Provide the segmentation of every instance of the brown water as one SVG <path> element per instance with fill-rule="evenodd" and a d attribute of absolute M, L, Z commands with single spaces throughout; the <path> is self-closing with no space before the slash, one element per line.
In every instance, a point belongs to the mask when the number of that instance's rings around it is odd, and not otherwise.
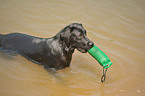
<path fill-rule="evenodd" d="M 102 67 L 87 53 L 83 54 L 77 51 L 74 53 L 72 62 L 70 67 L 62 70 L 60 70 L 55 73 L 48 73 L 43 67 L 28 61 L 24 58 L 20 56 L 15 56 L 15 57 L 0 53 L 0 96 L 145 96 L 145 29 L 145 0 L 0 0 L 0 33 L 4 34 L 14 32 L 19 32 L 31 35 L 43 37 L 50 37 L 56 34 L 60 30 L 67 25 L 74 22 L 81 22 L 87 30 L 88 37 L 101 49 L 109 56 L 113 64 L 108 71 L 106 81 L 103 85 L 100 81 L 102 74 Z"/>

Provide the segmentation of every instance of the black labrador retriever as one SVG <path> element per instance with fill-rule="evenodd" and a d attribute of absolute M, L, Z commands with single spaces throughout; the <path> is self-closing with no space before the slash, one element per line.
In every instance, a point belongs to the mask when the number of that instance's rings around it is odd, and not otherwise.
<path fill-rule="evenodd" d="M 45 67 L 46 68 L 53 68 L 57 70 L 60 69 L 67 67 L 69 67 L 71 61 L 72 55 L 75 49 L 76 49 L 83 53 L 88 52 L 86 51 L 93 47 L 93 42 L 88 39 L 86 35 L 86 31 L 83 27 L 82 24 L 76 23 L 72 23 L 64 28 L 52 38 L 43 38 L 31 36 L 19 33 L 12 33 L 4 35 L 0 34 L 0 46 L 1 50 L 5 50 L 13 52 L 20 54 L 29 60 L 39 64 L 43 64 Z"/>

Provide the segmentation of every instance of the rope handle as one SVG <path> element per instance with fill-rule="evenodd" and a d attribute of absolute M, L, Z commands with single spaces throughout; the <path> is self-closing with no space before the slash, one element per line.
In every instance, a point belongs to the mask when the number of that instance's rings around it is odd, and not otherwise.
<path fill-rule="evenodd" d="M 101 82 L 104 83 L 106 78 L 106 75 L 108 68 L 105 69 L 103 66 L 103 74 L 101 78 Z"/>

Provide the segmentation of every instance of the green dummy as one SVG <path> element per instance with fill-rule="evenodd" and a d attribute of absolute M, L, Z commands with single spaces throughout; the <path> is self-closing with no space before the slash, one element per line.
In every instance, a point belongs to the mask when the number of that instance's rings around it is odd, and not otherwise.
<path fill-rule="evenodd" d="M 89 48 L 88 53 L 94 57 L 99 63 L 99 64 L 105 68 L 105 69 L 110 67 L 112 64 L 112 63 L 107 55 L 96 46 L 95 45 L 90 49 Z"/>

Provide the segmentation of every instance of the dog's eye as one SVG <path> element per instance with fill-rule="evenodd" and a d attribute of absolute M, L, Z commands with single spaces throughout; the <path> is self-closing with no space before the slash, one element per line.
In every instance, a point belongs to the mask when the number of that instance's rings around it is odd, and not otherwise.
<path fill-rule="evenodd" d="M 81 38 L 83 38 L 83 35 L 78 36 Z"/>
<path fill-rule="evenodd" d="M 79 35 L 78 38 L 80 41 L 83 37 L 83 35 Z"/>

